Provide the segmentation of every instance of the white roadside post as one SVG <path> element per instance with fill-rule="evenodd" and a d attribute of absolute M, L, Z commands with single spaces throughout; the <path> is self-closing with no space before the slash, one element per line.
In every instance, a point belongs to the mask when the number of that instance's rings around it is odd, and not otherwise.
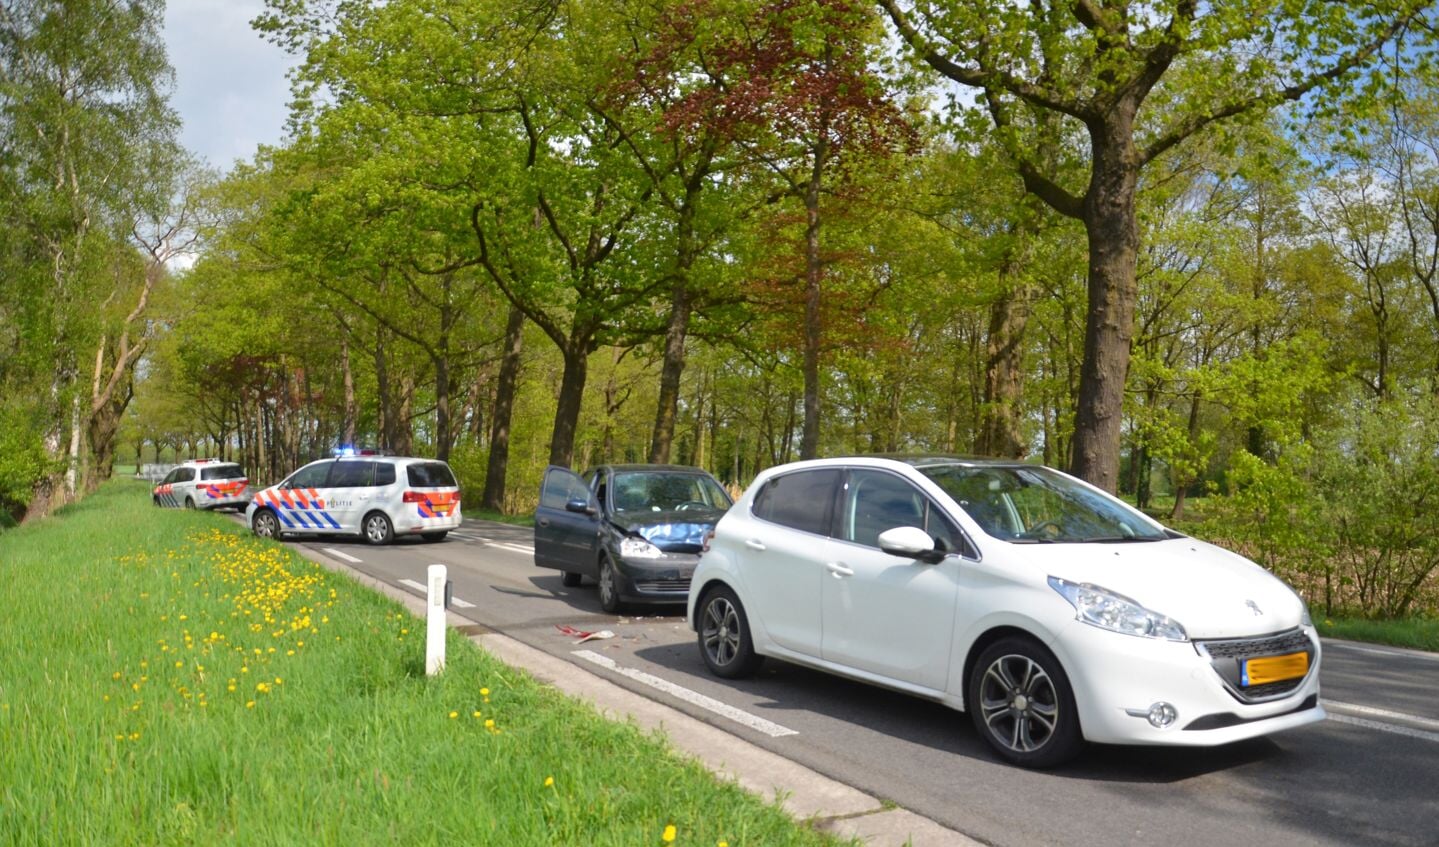
<path fill-rule="evenodd" d="M 445 662 L 446 599 L 447 567 L 440 564 L 432 564 L 428 567 L 427 588 L 426 674 L 432 676 L 437 674 L 443 669 Z"/>

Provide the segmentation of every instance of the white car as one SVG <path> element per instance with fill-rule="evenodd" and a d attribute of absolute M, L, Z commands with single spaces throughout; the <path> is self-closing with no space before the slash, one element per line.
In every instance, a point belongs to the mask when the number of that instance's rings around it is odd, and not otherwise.
<path fill-rule="evenodd" d="M 461 524 L 460 491 L 450 467 L 442 461 L 421 458 L 346 454 L 300 467 L 279 484 L 257 492 L 246 512 L 247 523 L 256 535 L 276 539 L 286 535 L 360 534 L 370 544 L 385 544 L 401 536 L 417 535 L 425 541 L 439 541 Z"/>
<path fill-rule="evenodd" d="M 243 510 L 249 502 L 248 479 L 240 464 L 213 459 L 199 459 L 185 462 L 173 468 L 152 488 L 152 498 L 155 505 L 163 507 L 195 509 L 212 509 L 226 507 Z"/>
<path fill-rule="evenodd" d="M 1218 745 L 1312 723 L 1326 717 L 1319 703 L 1320 643 L 1303 601 L 1284 583 L 1248 559 L 1170 530 L 1088 483 L 1044 467 L 1014 462 L 943 457 L 888 458 L 868 457 L 799 462 L 764 471 L 720 521 L 692 579 L 687 611 L 705 664 L 720 677 L 748 676 L 766 655 L 921 696 L 970 713 L 979 734 L 1005 759 L 1024 766 L 1049 767 L 1075 756 L 1084 741 L 1146 745 Z"/>

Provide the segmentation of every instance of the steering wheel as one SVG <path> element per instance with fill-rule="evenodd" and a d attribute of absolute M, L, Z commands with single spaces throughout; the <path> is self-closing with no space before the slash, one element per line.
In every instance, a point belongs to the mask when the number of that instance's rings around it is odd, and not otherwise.
<path fill-rule="evenodd" d="M 1031 527 L 1022 534 L 1022 537 L 1037 538 L 1044 535 L 1052 538 L 1062 533 L 1062 528 L 1057 520 L 1050 520 L 1043 521 Z"/>
<path fill-rule="evenodd" d="M 710 508 L 708 504 L 701 501 L 691 500 L 681 502 L 675 506 L 675 510 L 679 511 L 699 509 L 705 509 Z"/>

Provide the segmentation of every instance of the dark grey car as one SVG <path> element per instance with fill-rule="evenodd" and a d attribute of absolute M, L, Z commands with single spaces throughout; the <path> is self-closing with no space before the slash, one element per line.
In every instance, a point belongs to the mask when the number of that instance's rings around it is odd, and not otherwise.
<path fill-rule="evenodd" d="M 601 605 L 608 612 L 616 612 L 626 603 L 684 603 L 705 537 L 733 502 L 722 486 L 706 471 L 686 466 L 633 464 L 599 466 L 582 477 L 567 469 L 553 466 L 546 471 L 535 516 L 535 559 L 537 566 L 561 570 L 566 587 L 578 586 L 586 575 L 598 583 Z"/>

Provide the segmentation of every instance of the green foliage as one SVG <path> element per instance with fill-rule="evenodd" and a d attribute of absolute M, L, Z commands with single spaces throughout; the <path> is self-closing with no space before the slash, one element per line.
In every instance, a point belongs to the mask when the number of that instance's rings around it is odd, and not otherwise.
<path fill-rule="evenodd" d="M 0 409 L 0 522 L 17 518 L 24 514 L 34 488 L 46 475 L 54 471 L 53 461 L 47 456 L 43 441 L 45 425 L 43 418 L 32 409 L 8 403 Z"/>

